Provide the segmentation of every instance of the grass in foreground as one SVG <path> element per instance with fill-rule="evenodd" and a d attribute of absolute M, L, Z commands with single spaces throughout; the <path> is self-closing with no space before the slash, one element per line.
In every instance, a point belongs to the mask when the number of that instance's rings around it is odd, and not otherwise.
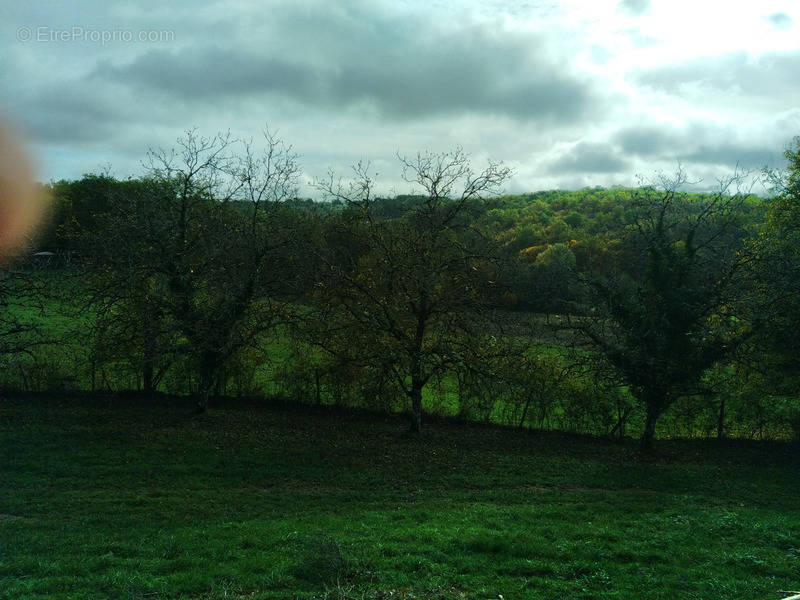
<path fill-rule="evenodd" d="M 195 418 L 189 408 L 63 400 L 1 400 L 0 409 L 0 592 L 1 599 L 78 598 L 473 598 L 522 598 L 779 599 L 781 590 L 800 589 L 800 451 L 789 444 L 662 442 L 656 458 L 642 457 L 634 446 L 592 439 L 445 423 L 429 424 L 424 440 L 404 438 L 404 420 L 270 408 L 224 407 Z"/>

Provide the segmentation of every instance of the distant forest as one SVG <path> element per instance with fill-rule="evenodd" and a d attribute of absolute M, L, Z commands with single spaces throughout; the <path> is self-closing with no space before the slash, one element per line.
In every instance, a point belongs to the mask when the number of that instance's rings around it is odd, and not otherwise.
<path fill-rule="evenodd" d="M 711 193 L 688 193 L 682 171 L 640 187 L 501 195 L 512 171 L 495 162 L 478 171 L 462 151 L 399 158 L 398 170 L 416 192 L 392 197 L 378 197 L 368 164 L 357 165 L 345 178 L 316 181 L 320 201 L 297 198 L 300 163 L 291 149 L 267 133 L 263 153 L 221 135 L 205 138 L 190 130 L 173 151 L 154 151 L 141 178 L 122 180 L 101 174 L 46 185 L 52 211 L 34 246 L 0 272 L 0 386 L 7 392 L 135 393 L 157 397 L 192 395 L 200 412 L 235 397 L 408 414 L 411 432 L 422 434 L 427 416 L 456 418 L 521 427 L 639 438 L 648 449 L 658 437 L 727 437 L 785 439 L 800 437 L 796 333 L 800 324 L 800 141 L 787 151 L 785 171 L 759 174 L 772 188 L 767 199 L 750 194 L 752 178 L 734 174 Z"/>

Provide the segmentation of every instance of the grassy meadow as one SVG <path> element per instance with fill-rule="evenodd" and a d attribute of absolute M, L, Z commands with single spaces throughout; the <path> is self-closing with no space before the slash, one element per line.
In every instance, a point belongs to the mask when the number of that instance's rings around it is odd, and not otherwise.
<path fill-rule="evenodd" d="M 800 589 L 800 495 L 797 490 L 800 451 L 790 443 L 660 441 L 656 456 L 643 456 L 634 443 L 441 421 L 429 423 L 423 439 L 405 437 L 406 422 L 400 418 L 279 406 L 226 405 L 195 417 L 188 402 L 165 399 L 80 399 L 64 397 L 1 400 L 0 409 L 0 599 L 66 599 L 457 598 L 780 599 L 784 590 Z"/>

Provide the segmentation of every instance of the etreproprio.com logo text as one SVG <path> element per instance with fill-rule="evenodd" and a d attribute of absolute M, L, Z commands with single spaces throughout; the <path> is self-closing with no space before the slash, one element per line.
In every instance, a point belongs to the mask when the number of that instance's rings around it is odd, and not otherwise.
<path fill-rule="evenodd" d="M 117 28 L 104 29 L 88 28 L 81 26 L 74 26 L 67 28 L 59 28 L 47 26 L 38 26 L 34 27 L 22 26 L 17 29 L 16 36 L 18 41 L 25 42 L 58 43 L 81 42 L 95 43 L 103 45 L 114 43 L 161 43 L 174 41 L 175 35 L 174 30 L 142 29 L 138 30 Z"/>

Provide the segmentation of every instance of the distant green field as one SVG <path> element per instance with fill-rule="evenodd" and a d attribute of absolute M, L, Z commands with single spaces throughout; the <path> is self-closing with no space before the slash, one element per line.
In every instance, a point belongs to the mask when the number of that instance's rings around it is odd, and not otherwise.
<path fill-rule="evenodd" d="M 0 387 L 26 391 L 85 391 L 116 392 L 138 390 L 140 383 L 129 362 L 123 358 L 110 358 L 93 351 L 94 338 L 92 328 L 97 317 L 90 304 L 79 273 L 66 270 L 42 270 L 29 273 L 29 277 L 40 282 L 45 293 L 34 301 L 27 300 L 10 307 L 15 314 L 38 328 L 39 335 L 25 334 L 32 339 L 40 340 L 38 345 L 31 344 L 31 353 L 0 357 Z M 239 381 L 230 376 L 220 392 L 227 396 L 241 395 L 243 386 L 245 396 L 280 397 L 306 404 L 314 402 L 313 369 L 322 363 L 322 352 L 297 340 L 283 327 L 264 336 L 260 352 L 253 352 L 237 364 Z M 453 375 L 446 375 L 439 381 L 433 381 L 424 389 L 423 402 L 426 412 L 442 416 L 456 416 L 460 410 L 457 381 Z M 166 393 L 190 394 L 194 392 L 190 370 L 177 359 L 159 386 L 159 390 Z M 505 320 L 517 339 L 522 339 L 520 331 L 527 332 L 530 315 L 523 313 L 510 313 Z M 335 404 L 334 393 L 323 377 L 320 393 L 322 403 Z M 378 409 L 405 410 L 405 397 L 400 394 L 396 401 L 388 400 Z M 530 351 L 535 354 L 559 352 L 558 345 L 531 345 Z M 503 423 L 502 409 L 503 399 L 498 397 L 499 403 L 490 420 Z"/>
<path fill-rule="evenodd" d="M 75 391 L 120 392 L 142 389 L 140 373 L 130 361 L 125 347 L 115 355 L 104 354 L 103 345 L 97 346 L 93 326 L 97 317 L 88 304 L 83 282 L 76 271 L 42 271 L 29 274 L 40 279 L 45 291 L 38 299 L 13 305 L 8 309 L 18 316 L 37 325 L 40 335 L 25 333 L 32 341 L 29 353 L 0 355 L 0 389 L 69 392 Z M 600 386 L 588 371 L 563 377 L 528 370 L 528 379 L 520 379 L 513 390 L 500 380 L 478 390 L 461 390 L 455 373 L 446 373 L 438 380 L 431 380 L 423 393 L 423 408 L 427 414 L 516 426 L 596 434 L 621 433 L 635 438 L 641 435 L 644 419 L 641 407 L 624 387 Z M 408 400 L 390 377 L 348 376 L 326 362 L 323 352 L 294 337 L 289 328 L 279 328 L 263 337 L 260 350 L 247 349 L 226 367 L 225 381 L 218 391 L 223 396 L 281 398 L 291 403 L 357 406 L 379 412 L 402 412 L 408 410 Z M 765 395 L 759 386 L 740 391 L 733 379 L 727 397 L 725 435 L 730 437 L 785 440 L 799 435 L 800 399 Z M 495 337 L 529 343 L 527 358 L 556 359 L 559 372 L 571 362 L 568 334 L 532 325 L 559 321 L 559 316 L 507 311 L 498 319 Z M 676 403 L 658 423 L 657 438 L 711 437 L 716 435 L 719 400 L 711 396 Z M 190 395 L 197 392 L 196 371 L 185 352 L 177 348 L 158 390 L 167 394 Z M 616 427 L 621 414 L 625 414 L 624 428 Z M 388 383 L 377 390 L 373 388 L 376 381 Z M 732 378 L 733 369 L 719 371 Z"/>
<path fill-rule="evenodd" d="M 92 403 L 64 396 L 51 400 L 1 400 L 0 411 L 0 599 L 64 599 L 459 598 L 779 599 L 782 591 L 800 589 L 800 496 L 796 490 L 800 456 L 798 445 L 771 443 L 660 442 L 658 456 L 644 458 L 635 446 L 573 436 L 534 433 L 443 422 L 430 423 L 422 441 L 404 437 L 405 420 L 284 408 L 231 406 L 193 417 L 190 406 L 115 400 Z"/>

